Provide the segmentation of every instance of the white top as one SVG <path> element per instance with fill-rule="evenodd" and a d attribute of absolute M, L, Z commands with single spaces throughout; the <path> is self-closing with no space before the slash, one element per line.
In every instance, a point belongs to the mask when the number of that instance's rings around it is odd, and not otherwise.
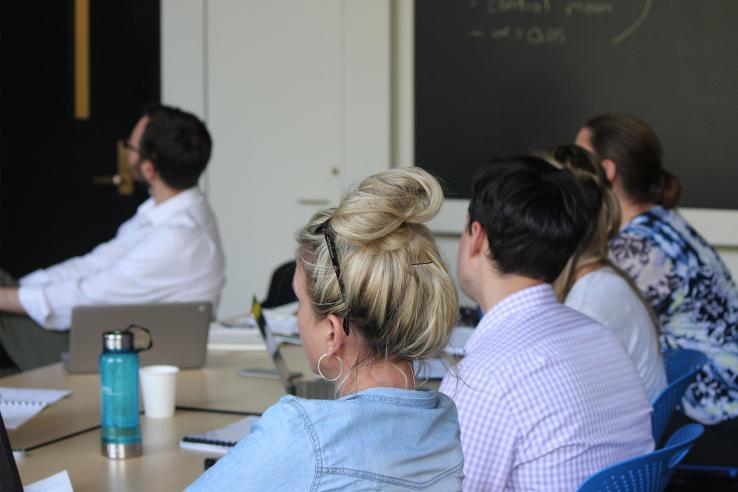
<path fill-rule="evenodd" d="M 644 384 L 649 401 L 653 402 L 658 393 L 667 386 L 667 382 L 663 360 L 660 353 L 656 329 L 645 305 L 625 280 L 610 267 L 604 267 L 583 276 L 575 283 L 564 301 L 566 305 L 590 317 L 611 329 L 622 342 L 635 365 Z"/>
<path fill-rule="evenodd" d="M 607 466 L 652 451 L 654 446 L 651 430 L 651 408 L 636 370 L 620 342 L 607 328 L 572 309 L 558 303 L 550 285 L 542 284 L 514 293 L 493 306 L 483 317 L 465 347 L 466 355 L 458 367 L 460 379 L 455 378 L 453 370 L 445 377 L 440 390 L 454 400 L 458 410 L 464 459 L 464 491 L 573 491 L 588 477 Z"/>
<path fill-rule="evenodd" d="M 84 256 L 72 258 L 46 269 L 38 270 L 20 279 L 19 295 L 21 304 L 31 318 L 46 329 L 65 330 L 70 326 L 72 309 L 79 305 L 129 304 L 144 303 L 210 301 L 216 307 L 225 278 L 223 254 L 215 218 L 205 198 L 197 188 L 190 188 L 157 205 L 151 197 L 138 208 L 136 215 L 121 225 L 114 239 L 100 245 Z"/>

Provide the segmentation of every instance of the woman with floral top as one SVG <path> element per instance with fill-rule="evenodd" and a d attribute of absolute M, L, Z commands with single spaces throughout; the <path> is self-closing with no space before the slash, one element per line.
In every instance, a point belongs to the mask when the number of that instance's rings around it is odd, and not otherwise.
<path fill-rule="evenodd" d="M 708 425 L 706 432 L 685 461 L 694 463 L 738 465 L 738 289 L 729 271 L 716 252 L 707 242 L 675 209 L 681 194 L 681 186 L 678 179 L 662 167 L 662 147 L 653 130 L 644 122 L 635 116 L 623 114 L 606 114 L 590 119 L 578 133 L 576 143 L 600 158 L 622 209 L 621 230 L 609 243 L 610 258 L 631 276 L 653 308 L 660 328 L 660 343 L 663 351 L 684 348 L 699 350 L 709 356 L 709 361 L 702 369 L 682 400 L 683 411 L 687 417 Z M 688 420 L 680 415 L 672 420 L 672 426 Z"/>

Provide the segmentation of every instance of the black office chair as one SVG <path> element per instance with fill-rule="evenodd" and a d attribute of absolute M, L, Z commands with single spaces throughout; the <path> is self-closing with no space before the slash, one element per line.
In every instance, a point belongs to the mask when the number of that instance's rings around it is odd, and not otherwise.
<path fill-rule="evenodd" d="M 272 308 L 297 301 L 297 298 L 292 287 L 292 283 L 296 267 L 296 262 L 295 260 L 279 265 L 272 275 L 266 299 L 261 304 L 261 308 Z"/>

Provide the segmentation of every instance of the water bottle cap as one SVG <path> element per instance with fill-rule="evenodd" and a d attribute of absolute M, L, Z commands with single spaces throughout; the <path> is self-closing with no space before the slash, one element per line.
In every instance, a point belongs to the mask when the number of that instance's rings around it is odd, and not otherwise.
<path fill-rule="evenodd" d="M 103 333 L 103 352 L 122 352 L 133 351 L 134 347 L 134 338 L 132 332 L 121 330 L 115 330 Z"/>

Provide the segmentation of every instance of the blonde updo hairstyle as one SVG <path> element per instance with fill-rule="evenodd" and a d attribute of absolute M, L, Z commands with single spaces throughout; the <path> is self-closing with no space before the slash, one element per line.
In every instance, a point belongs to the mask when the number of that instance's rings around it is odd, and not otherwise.
<path fill-rule="evenodd" d="M 608 256 L 608 241 L 619 231 L 621 214 L 617 199 L 613 192 L 602 165 L 595 156 L 577 145 L 564 145 L 537 152 L 537 155 L 556 167 L 572 173 L 580 184 L 585 201 L 582 205 L 590 215 L 591 221 L 589 229 L 578 249 L 570 259 L 553 285 L 558 298 L 562 303 L 575 282 L 578 269 L 593 264 L 601 263 L 615 268 Z"/>
<path fill-rule="evenodd" d="M 419 360 L 438 354 L 447 343 L 458 313 L 458 303 L 456 290 L 428 229 L 424 224 L 437 214 L 443 202 L 443 191 L 436 179 L 418 167 L 386 171 L 364 179 L 357 188 L 344 196 L 338 207 L 318 212 L 297 235 L 297 260 L 304 273 L 308 295 L 319 318 L 334 314 L 349 318 L 351 335 L 359 335 L 369 351 L 362 359 L 382 357 L 393 362 Z M 333 266 L 324 230 L 330 228 L 339 266 L 343 293 Z"/>

